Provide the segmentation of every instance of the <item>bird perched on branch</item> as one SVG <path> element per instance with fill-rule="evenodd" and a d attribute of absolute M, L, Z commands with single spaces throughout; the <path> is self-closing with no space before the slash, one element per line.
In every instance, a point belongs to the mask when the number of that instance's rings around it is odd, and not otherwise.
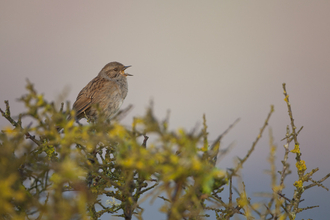
<path fill-rule="evenodd" d="M 77 112 L 75 116 L 77 121 L 82 118 L 86 118 L 93 121 L 97 120 L 99 116 L 96 106 L 99 108 L 100 112 L 104 117 L 106 119 L 110 119 L 114 117 L 118 111 L 127 95 L 128 89 L 127 76 L 132 76 L 131 74 L 125 73 L 125 70 L 131 66 L 125 66 L 118 62 L 111 62 L 106 64 L 96 77 L 92 80 L 82 89 L 78 95 L 76 100 L 73 105 L 73 109 Z"/>

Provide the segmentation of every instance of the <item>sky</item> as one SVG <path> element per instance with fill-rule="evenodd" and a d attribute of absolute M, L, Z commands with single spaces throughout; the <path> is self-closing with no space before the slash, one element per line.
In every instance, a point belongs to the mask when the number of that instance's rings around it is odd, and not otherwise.
<path fill-rule="evenodd" d="M 304 126 L 298 138 L 301 145 L 302 159 L 306 161 L 307 171 L 320 167 L 313 179 L 318 180 L 330 172 L 329 165 L 330 105 L 329 101 L 330 65 L 330 2 L 326 0 L 312 1 L 305 0 L 249 1 L 199 1 L 195 0 L 165 1 L 114 1 L 74 1 L 10 1 L 0 0 L 0 108 L 5 109 L 4 100 L 10 100 L 13 115 L 25 110 L 17 100 L 25 92 L 26 78 L 32 82 L 38 92 L 43 93 L 48 100 L 58 100 L 63 91 L 69 91 L 65 99 L 73 103 L 80 90 L 109 62 L 116 61 L 133 66 L 126 71 L 134 76 L 128 78 L 129 88 L 128 95 L 122 107 L 132 104 L 134 108 L 122 122 L 130 126 L 133 116 L 142 116 L 152 99 L 156 116 L 162 120 L 170 109 L 170 128 L 175 130 L 182 127 L 189 130 L 202 123 L 202 115 L 206 114 L 211 141 L 239 117 L 239 122 L 222 141 L 222 148 L 233 145 L 231 152 L 218 163 L 219 168 L 225 169 L 233 166 L 235 158 L 244 156 L 258 134 L 270 109 L 270 105 L 275 105 L 275 111 L 269 123 L 278 149 L 277 158 L 278 170 L 283 158 L 283 138 L 286 131 L 286 126 L 290 123 L 283 94 L 282 83 L 286 83 L 297 127 Z M 254 153 L 243 168 L 243 176 L 250 194 L 270 189 L 270 178 L 263 172 L 270 167 L 267 160 L 269 152 L 269 136 L 266 130 Z M 330 216 L 329 201 L 330 192 L 318 187 L 306 191 L 302 206 L 321 205 L 317 209 L 305 211 L 297 217 L 320 219 L 324 216 Z M 294 171 L 285 184 L 288 188 L 286 195 L 290 197 L 293 191 L 293 183 L 297 175 Z M 145 211 L 145 219 L 154 217 L 156 211 Z M 296 161 L 292 153 L 290 159 L 292 170 Z M 1 128 L 8 124 L 2 117 L 0 123 Z M 330 179 L 323 183 L 330 188 Z"/>

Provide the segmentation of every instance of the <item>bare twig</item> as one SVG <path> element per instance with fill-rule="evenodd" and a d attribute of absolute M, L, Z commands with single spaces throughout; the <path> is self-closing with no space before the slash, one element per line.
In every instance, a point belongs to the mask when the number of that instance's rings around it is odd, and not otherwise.
<path fill-rule="evenodd" d="M 291 105 L 289 101 L 289 95 L 287 93 L 286 89 L 286 85 L 284 82 L 282 85 L 283 87 L 283 91 L 284 89 L 283 93 L 285 97 L 285 99 L 284 99 L 287 104 L 289 117 L 290 117 L 291 124 L 292 134 L 294 141 L 295 145 L 299 144 L 297 138 L 296 127 L 294 123 L 293 113 L 292 112 Z"/>
<path fill-rule="evenodd" d="M 243 163 L 245 162 L 254 150 L 256 145 L 261 138 L 263 132 L 267 126 L 270 118 L 272 114 L 274 111 L 274 107 L 272 104 L 271 109 L 264 123 L 264 124 L 260 130 L 260 131 L 256 139 L 253 143 L 251 147 L 245 157 L 242 159 L 239 158 L 239 163 L 233 170 L 233 174 L 234 174 L 241 168 L 242 168 Z"/>
<path fill-rule="evenodd" d="M 313 181 L 313 183 L 309 185 L 304 187 L 305 190 L 315 186 L 318 185 L 316 186 L 321 186 L 321 187 L 326 189 L 328 191 L 330 190 L 321 184 L 321 183 L 330 177 L 330 173 L 327 174 L 327 175 L 320 180 L 318 181 Z"/>
<path fill-rule="evenodd" d="M 24 129 L 21 126 L 21 116 L 19 116 L 19 119 L 17 123 L 11 116 L 10 109 L 10 108 L 8 100 L 5 100 L 6 107 L 6 111 L 4 112 L 0 107 L 0 111 L 3 117 L 7 119 L 15 128 L 20 129 Z M 25 135 L 26 139 L 30 139 L 31 140 L 36 144 L 39 146 L 43 145 L 42 144 L 40 141 L 35 138 L 36 137 L 32 135 L 28 132 L 25 132 Z"/>

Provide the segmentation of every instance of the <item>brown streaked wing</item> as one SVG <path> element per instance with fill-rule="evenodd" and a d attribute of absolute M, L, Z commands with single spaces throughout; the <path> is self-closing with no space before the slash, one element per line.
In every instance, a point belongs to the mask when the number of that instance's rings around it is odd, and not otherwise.
<path fill-rule="evenodd" d="M 105 79 L 101 80 L 103 79 L 99 77 L 96 77 L 88 83 L 80 92 L 78 95 L 76 100 L 74 104 L 73 103 L 73 108 L 76 112 L 76 117 L 79 119 L 83 117 L 84 117 L 84 112 L 87 112 L 93 103 L 93 101 L 94 93 L 98 91 L 102 85 L 102 83 L 101 82 Z"/>
<path fill-rule="evenodd" d="M 76 110 L 76 117 L 79 119 L 85 117 L 84 113 L 85 111 L 88 116 L 88 113 L 92 105 L 99 103 L 100 105 L 104 105 L 104 99 L 108 98 L 107 97 L 107 94 L 111 94 L 116 90 L 117 86 L 115 82 L 103 78 L 97 77 L 96 77 L 86 85 L 81 91 L 78 95 L 78 96 L 72 108 Z M 100 106 L 101 108 L 106 106 Z"/>

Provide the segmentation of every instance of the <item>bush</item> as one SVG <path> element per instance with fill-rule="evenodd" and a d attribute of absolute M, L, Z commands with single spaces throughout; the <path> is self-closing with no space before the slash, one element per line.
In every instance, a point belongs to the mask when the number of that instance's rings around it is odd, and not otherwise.
<path fill-rule="evenodd" d="M 160 211 L 166 213 L 168 219 L 207 219 L 212 211 L 217 219 L 230 219 L 237 214 L 249 219 L 256 217 L 263 219 L 295 219 L 296 214 L 313 207 L 299 208 L 302 195 L 306 189 L 316 186 L 323 186 L 322 182 L 328 178 L 330 174 L 318 181 L 313 180 L 312 176 L 319 168 L 306 172 L 306 163 L 302 159 L 297 136 L 299 132 L 295 127 L 288 95 L 283 83 L 285 99 L 288 109 L 291 124 L 287 128 L 284 158 L 278 183 L 275 165 L 275 156 L 276 148 L 270 139 L 270 157 L 272 185 L 272 194 L 265 209 L 261 209 L 261 204 L 252 204 L 246 192 L 244 183 L 239 174 L 242 167 L 254 150 L 263 133 L 274 110 L 272 107 L 256 139 L 244 158 L 239 159 L 237 165 L 231 169 L 223 170 L 216 167 L 217 158 L 221 156 L 220 141 L 236 122 L 232 125 L 212 143 L 209 142 L 205 115 L 203 119 L 203 127 L 201 131 L 188 132 L 182 128 L 177 131 L 168 131 L 168 119 L 160 121 L 154 116 L 151 106 L 143 117 L 135 117 L 129 129 L 115 120 L 111 121 L 102 120 L 84 125 L 74 123 L 74 113 L 67 102 L 65 111 L 63 103 L 60 110 L 56 110 L 53 103 L 46 102 L 42 95 L 37 93 L 32 84 L 28 82 L 27 87 L 28 93 L 19 99 L 26 105 L 26 112 L 20 114 L 16 121 L 11 115 L 9 103 L 5 100 L 6 110 L 0 109 L 2 116 L 10 122 L 11 126 L 5 127 L 0 136 L 1 153 L 0 158 L 0 215 L 2 219 L 99 219 L 103 214 L 108 213 L 126 219 L 132 219 L 133 214 L 139 219 L 143 219 L 140 204 L 148 197 L 153 200 L 162 199 L 164 203 Z M 291 153 L 295 154 L 298 179 L 293 183 L 295 188 L 290 199 L 282 194 L 285 179 L 290 172 L 287 160 Z M 236 177 L 241 184 L 236 196 L 233 196 L 233 181 Z M 228 200 L 222 199 L 224 188 L 230 192 Z M 33 121 L 27 126 L 22 126 L 22 120 Z M 104 203 L 101 198 L 108 197 L 108 201 Z M 148 143 L 148 136 L 152 137 L 152 143 Z M 294 144 L 293 150 L 289 150 L 291 142 Z M 67 119 L 69 114 L 72 119 Z"/>

